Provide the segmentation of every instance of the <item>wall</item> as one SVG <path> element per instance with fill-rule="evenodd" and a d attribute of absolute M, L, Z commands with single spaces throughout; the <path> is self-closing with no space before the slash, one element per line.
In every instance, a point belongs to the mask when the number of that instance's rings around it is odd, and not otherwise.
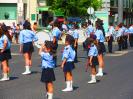
<path fill-rule="evenodd" d="M 0 3 L 17 3 L 18 0 L 0 0 Z"/>
<path fill-rule="evenodd" d="M 8 26 L 12 26 L 13 21 L 14 22 L 17 23 L 16 20 L 0 20 L 0 23 L 4 23 Z"/>
<path fill-rule="evenodd" d="M 0 20 L 4 20 L 2 19 L 6 20 L 4 19 L 11 20 L 15 20 L 17 15 L 17 4 L 14 3 L 14 4 L 1 3 L 0 6 Z M 6 15 L 10 16 L 7 18 L 4 16 Z"/>
<path fill-rule="evenodd" d="M 37 0 L 27 0 L 27 17 L 25 18 L 30 19 L 31 24 L 33 24 L 36 20 L 37 12 L 36 7 L 37 9 Z M 32 19 L 33 19 L 33 20 L 32 21 Z"/>

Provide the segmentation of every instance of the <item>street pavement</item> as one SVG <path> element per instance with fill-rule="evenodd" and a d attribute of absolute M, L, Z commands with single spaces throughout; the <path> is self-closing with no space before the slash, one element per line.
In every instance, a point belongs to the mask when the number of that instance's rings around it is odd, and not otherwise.
<path fill-rule="evenodd" d="M 115 52 L 112 54 L 106 54 L 105 57 L 105 65 L 104 74 L 105 74 L 102 78 L 100 77 L 97 78 L 98 82 L 95 84 L 90 84 L 86 83 L 90 80 L 90 74 L 88 69 L 88 72 L 85 72 L 85 66 L 87 55 L 86 57 L 86 52 L 84 52 L 82 46 L 79 46 L 78 51 L 78 58 L 79 62 L 75 64 L 76 68 L 73 72 L 74 82 L 74 91 L 72 92 L 65 92 L 65 93 L 61 91 L 65 86 L 64 76 L 61 68 L 59 67 L 55 68 L 56 81 L 54 83 L 54 99 L 133 99 L 133 53 L 132 48 L 129 48 L 128 50 L 120 52 Z M 23 75 L 20 73 L 24 72 L 24 60 L 22 55 L 18 53 L 19 49 L 19 45 L 13 45 L 12 48 L 12 59 L 10 60 L 11 74 L 11 80 L 9 81 L 4 82 L 0 82 L 0 99 L 46 99 L 45 96 L 46 92 L 45 89 L 44 84 L 40 82 L 41 71 L 40 67 L 41 63 L 40 57 L 38 55 L 37 48 L 35 51 L 33 55 L 33 64 L 32 71 L 33 71 L 31 75 Z M 58 49 L 58 65 L 60 64 L 61 60 L 61 50 L 63 46 L 60 45 Z M 0 78 L 2 73 L 0 70 Z"/>

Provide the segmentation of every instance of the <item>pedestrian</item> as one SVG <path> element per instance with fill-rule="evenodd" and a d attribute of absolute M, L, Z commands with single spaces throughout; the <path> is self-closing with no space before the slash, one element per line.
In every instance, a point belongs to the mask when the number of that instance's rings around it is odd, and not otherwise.
<path fill-rule="evenodd" d="M 23 53 L 25 62 L 25 72 L 21 73 L 24 75 L 32 73 L 31 72 L 30 67 L 31 69 L 32 63 L 32 58 L 31 60 L 32 56 L 32 53 L 34 50 L 33 44 L 35 40 L 36 42 L 38 39 L 35 34 L 31 29 L 31 27 L 30 23 L 27 22 L 27 23 L 23 25 L 24 29 L 24 30 L 21 31 L 19 36 L 20 44 L 20 53 Z"/>
<path fill-rule="evenodd" d="M 100 25 L 96 23 L 96 32 L 95 33 L 98 45 L 98 60 L 99 64 L 98 73 L 97 72 L 96 76 L 101 76 L 102 78 L 103 74 L 104 64 L 104 60 L 103 56 L 106 51 L 104 43 L 105 40 L 104 35 L 102 31 L 102 29 Z"/>
<path fill-rule="evenodd" d="M 11 27 L 13 32 L 13 40 L 14 44 L 16 40 L 15 36 L 16 34 L 16 26 L 15 22 L 13 22 Z"/>
<path fill-rule="evenodd" d="M 111 22 L 107 33 L 106 34 L 106 38 L 108 39 L 106 39 L 108 43 L 108 52 L 111 53 L 112 53 L 112 49 L 113 43 L 112 45 L 113 41 L 113 35 L 115 31 L 115 30 L 112 23 Z"/>
<path fill-rule="evenodd" d="M 64 34 L 65 32 L 65 35 L 68 31 L 69 30 L 67 25 L 67 21 L 64 21 L 61 27 Z"/>
<path fill-rule="evenodd" d="M 54 53 L 54 57 L 55 67 L 57 67 L 57 57 L 56 53 L 57 55 L 58 42 L 58 41 L 61 37 L 62 33 L 59 29 L 58 26 L 58 22 L 56 20 L 53 25 L 52 34 L 53 38 L 52 42 L 53 40 L 53 44 L 54 48 L 53 46 Z"/>
<path fill-rule="evenodd" d="M 91 34 L 94 34 L 94 26 L 93 28 L 92 24 L 90 20 L 88 20 L 88 26 L 84 34 L 84 36 L 87 38 L 85 39 L 89 38 Z M 85 51 L 86 49 L 86 40 L 83 42 L 83 47 Z"/>
<path fill-rule="evenodd" d="M 117 32 L 116 39 L 117 37 L 118 47 L 118 51 L 121 51 L 122 50 L 123 38 L 124 37 L 122 37 L 124 32 L 122 28 L 122 24 L 120 23 L 116 28 Z"/>
<path fill-rule="evenodd" d="M 32 27 L 32 32 L 33 30 L 36 34 L 37 31 L 37 27 L 38 28 L 37 22 L 34 22 L 33 26 Z"/>
<path fill-rule="evenodd" d="M 87 37 L 89 37 L 91 36 L 89 35 L 94 33 L 94 26 L 93 28 L 92 24 L 90 20 L 88 22 L 87 33 L 86 31 Z"/>
<path fill-rule="evenodd" d="M 5 81 L 10 80 L 9 74 L 10 72 L 9 61 L 12 57 L 11 56 L 11 50 L 10 52 L 11 45 L 11 41 L 12 39 L 10 35 L 6 26 L 1 26 L 0 29 L 0 58 L 3 74 L 3 76 L 0 80 L 1 81 Z"/>
<path fill-rule="evenodd" d="M 74 24 L 74 30 L 72 35 L 74 38 L 74 47 L 76 54 L 74 61 L 76 64 L 78 62 L 77 55 L 78 43 L 79 35 L 79 31 L 78 33 L 79 26 L 76 24 Z"/>
<path fill-rule="evenodd" d="M 133 47 L 133 26 L 132 24 L 129 28 L 129 39 L 130 47 Z"/>
<path fill-rule="evenodd" d="M 18 44 L 18 40 L 20 31 L 20 25 L 18 24 L 17 23 L 15 35 L 16 44 Z"/>
<path fill-rule="evenodd" d="M 90 41 L 87 41 L 91 43 L 89 44 L 90 46 L 88 53 L 88 65 L 90 66 L 91 70 L 91 80 L 87 83 L 92 84 L 97 82 L 96 79 L 96 65 L 100 64 L 98 62 L 98 51 L 97 47 L 98 45 L 96 40 L 96 36 L 94 34 L 93 37 L 92 37 L 88 39 Z"/>
<path fill-rule="evenodd" d="M 39 55 L 41 56 L 42 62 L 42 71 L 41 78 L 41 82 L 45 83 L 46 90 L 47 92 L 47 96 L 46 94 L 47 98 L 48 99 L 53 99 L 53 90 L 54 90 L 53 86 L 54 88 L 53 81 L 55 81 L 55 77 L 54 70 L 53 70 L 55 66 L 54 62 L 52 49 L 53 45 L 52 41 L 45 41 L 45 45 L 44 43 L 39 50 Z"/>
<path fill-rule="evenodd" d="M 126 41 L 125 30 L 126 32 L 126 27 L 123 23 L 122 26 L 122 31 L 123 29 L 122 38 L 122 48 L 123 50 L 127 48 L 125 48 Z"/>
<path fill-rule="evenodd" d="M 123 40 L 122 49 L 127 49 L 128 47 L 128 43 L 127 39 L 128 41 L 129 29 L 125 26 L 123 27 L 125 27 L 123 35 Z"/>
<path fill-rule="evenodd" d="M 75 55 L 75 51 L 73 46 L 74 42 L 74 38 L 70 35 L 67 35 L 65 41 L 65 46 L 63 51 L 62 60 L 61 67 L 63 70 L 66 83 L 66 88 L 62 90 L 64 92 L 73 91 L 73 81 L 72 70 L 75 68 L 74 63 Z"/>
<path fill-rule="evenodd" d="M 9 26 L 7 26 L 8 31 L 11 37 L 12 39 L 13 37 L 13 32 L 11 27 Z"/>

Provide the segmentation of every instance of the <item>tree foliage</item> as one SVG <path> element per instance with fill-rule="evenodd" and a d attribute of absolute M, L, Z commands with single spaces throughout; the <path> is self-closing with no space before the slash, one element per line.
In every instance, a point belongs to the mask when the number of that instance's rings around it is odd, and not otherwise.
<path fill-rule="evenodd" d="M 51 10 L 56 11 L 60 11 L 64 12 L 64 15 L 67 16 L 83 16 L 87 14 L 87 9 L 88 7 L 92 7 L 96 10 L 101 7 L 102 1 L 100 0 L 47 0 L 47 3 L 50 7 L 51 5 Z"/>

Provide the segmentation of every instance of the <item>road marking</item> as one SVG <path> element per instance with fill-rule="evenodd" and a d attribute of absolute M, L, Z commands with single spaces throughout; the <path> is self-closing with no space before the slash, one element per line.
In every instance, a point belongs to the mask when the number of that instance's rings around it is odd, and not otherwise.
<path fill-rule="evenodd" d="M 133 52 L 133 50 L 127 50 L 129 51 L 125 50 L 127 51 L 114 51 L 116 52 L 109 54 L 111 53 L 109 53 L 104 56 L 122 56 L 131 52 Z"/>
<path fill-rule="evenodd" d="M 11 53 L 11 55 L 16 56 L 21 55 L 23 54 L 17 53 Z"/>

